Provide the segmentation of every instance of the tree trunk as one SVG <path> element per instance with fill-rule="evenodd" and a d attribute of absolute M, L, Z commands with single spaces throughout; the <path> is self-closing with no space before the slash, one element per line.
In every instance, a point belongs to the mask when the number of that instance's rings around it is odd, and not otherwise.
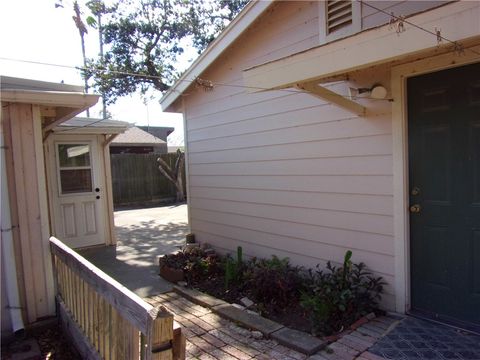
<path fill-rule="evenodd" d="M 184 153 L 178 150 L 177 153 L 177 158 L 175 162 L 175 166 L 173 170 L 168 163 L 160 157 L 156 160 L 160 165 L 158 167 L 161 173 L 171 182 L 175 185 L 176 189 L 176 202 L 181 202 L 185 201 L 185 195 L 183 187 L 183 177 L 184 157 Z"/>

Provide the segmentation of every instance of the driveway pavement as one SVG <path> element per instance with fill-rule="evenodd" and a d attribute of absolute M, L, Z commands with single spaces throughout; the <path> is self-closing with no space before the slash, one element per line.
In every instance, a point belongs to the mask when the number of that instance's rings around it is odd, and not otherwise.
<path fill-rule="evenodd" d="M 112 246 L 97 248 L 92 248 L 80 251 L 83 256 L 116 280 L 141 297 L 152 296 L 172 290 L 172 285 L 158 276 L 158 256 L 176 251 L 184 244 L 185 236 L 188 232 L 187 205 L 177 205 L 145 209 L 125 210 L 115 212 L 115 227 L 118 241 L 116 247 Z"/>

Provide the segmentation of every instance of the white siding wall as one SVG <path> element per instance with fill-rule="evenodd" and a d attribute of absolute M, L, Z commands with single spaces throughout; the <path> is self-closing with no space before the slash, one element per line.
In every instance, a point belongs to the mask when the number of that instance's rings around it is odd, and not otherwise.
<path fill-rule="evenodd" d="M 223 54 L 201 77 L 217 84 L 214 90 L 208 92 L 192 87 L 184 98 L 184 113 L 187 123 L 190 213 L 192 230 L 200 242 L 207 242 L 225 251 L 231 251 L 241 244 L 246 254 L 267 257 L 273 254 L 289 257 L 294 263 L 311 266 L 331 260 L 341 262 L 346 250 L 352 249 L 354 262 L 362 261 L 388 282 L 383 305 L 393 310 L 394 255 L 393 227 L 391 106 L 388 101 L 360 100 L 368 109 L 368 117 L 358 117 L 313 96 L 293 90 L 250 93 L 243 87 L 241 71 L 246 68 L 319 45 L 318 2 L 279 2 Z M 328 85 L 342 95 L 348 95 L 348 86 L 367 87 L 379 82 L 388 88 L 390 76 L 388 69 L 379 67 L 373 70 L 351 75 L 349 81 Z"/>
<path fill-rule="evenodd" d="M 389 22 L 391 16 L 387 15 L 367 5 L 370 4 L 376 8 L 385 11 L 389 14 L 393 13 L 396 16 L 406 16 L 429 9 L 445 4 L 452 1 L 435 1 L 431 0 L 427 1 L 418 1 L 406 0 L 402 1 L 366 1 L 362 2 L 362 26 L 363 30 L 384 24 Z"/>

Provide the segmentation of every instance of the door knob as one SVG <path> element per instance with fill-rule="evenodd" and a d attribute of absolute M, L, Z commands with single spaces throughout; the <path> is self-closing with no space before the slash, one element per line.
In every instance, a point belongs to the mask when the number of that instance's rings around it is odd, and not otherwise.
<path fill-rule="evenodd" d="M 421 206 L 419 204 L 415 204 L 411 206 L 410 207 L 410 212 L 413 213 L 420 213 L 421 211 Z"/>
<path fill-rule="evenodd" d="M 99 197 L 97 194 L 96 199 L 100 199 L 100 195 Z"/>

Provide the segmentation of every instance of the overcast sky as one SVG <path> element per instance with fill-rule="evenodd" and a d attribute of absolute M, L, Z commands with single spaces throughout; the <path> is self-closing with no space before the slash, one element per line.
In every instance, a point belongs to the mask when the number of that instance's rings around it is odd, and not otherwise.
<path fill-rule="evenodd" d="M 55 8 L 55 0 L 1 0 L 0 6 L 0 58 L 9 58 L 69 66 L 82 66 L 82 58 L 79 34 L 72 19 L 73 12 L 72 7 L 73 0 L 63 0 L 64 8 Z M 121 98 L 116 104 L 108 108 L 114 119 L 126 121 L 140 125 L 161 126 L 168 126 L 175 127 L 174 133 L 169 136 L 168 142 L 173 145 L 183 145 L 183 125 L 181 115 L 162 112 L 158 102 L 159 96 L 145 104 L 139 96 Z M 83 85 L 79 72 L 75 69 L 33 64 L 4 60 L 0 59 L 0 74 L 10 76 L 46 81 Z M 93 29 L 89 29 L 89 33 L 86 37 L 87 56 L 95 56 L 98 52 L 98 35 Z M 180 70 L 188 66 L 189 61 L 196 55 L 193 50 L 186 53 L 179 63 Z M 101 106 L 96 106 L 91 113 L 92 118 L 100 116 Z M 83 6 L 84 0 L 78 1 Z"/>

